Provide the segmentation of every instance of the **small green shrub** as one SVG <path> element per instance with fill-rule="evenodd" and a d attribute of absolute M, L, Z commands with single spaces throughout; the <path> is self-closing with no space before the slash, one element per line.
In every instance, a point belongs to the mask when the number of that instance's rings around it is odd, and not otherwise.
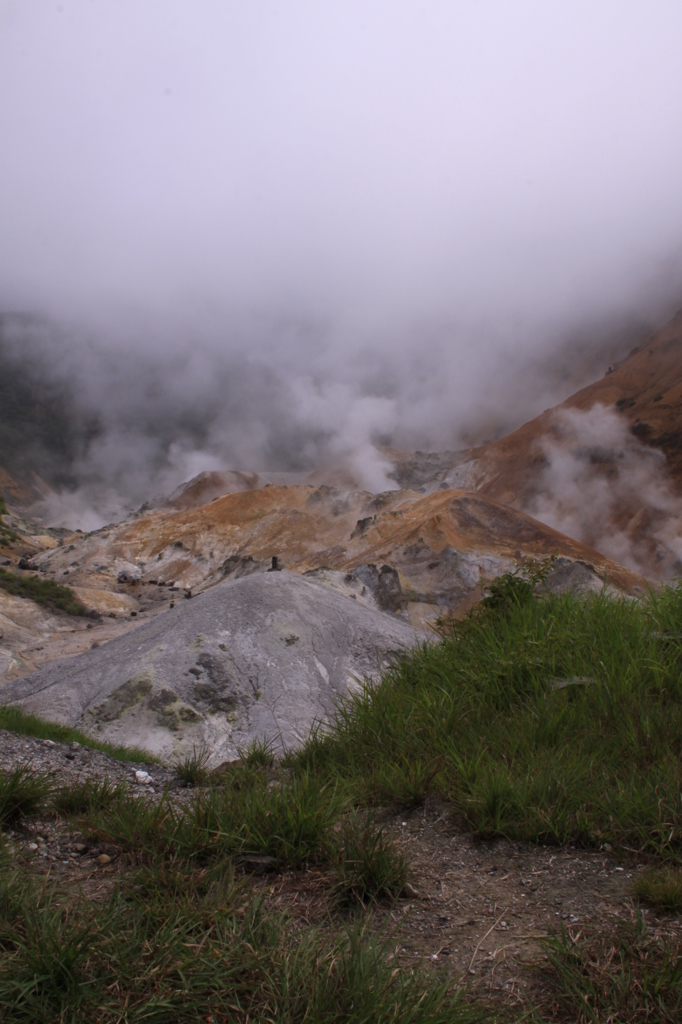
<path fill-rule="evenodd" d="M 0 772 L 0 827 L 12 824 L 22 817 L 32 815 L 42 807 L 50 793 L 52 788 L 52 783 L 47 775 L 33 771 L 29 764 L 18 765 L 12 772 Z"/>

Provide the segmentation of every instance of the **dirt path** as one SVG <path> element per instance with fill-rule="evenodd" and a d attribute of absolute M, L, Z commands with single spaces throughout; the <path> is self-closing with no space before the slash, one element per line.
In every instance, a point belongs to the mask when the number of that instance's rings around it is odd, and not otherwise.
<path fill-rule="evenodd" d="M 615 926 L 619 920 L 632 920 L 639 909 L 653 932 L 682 933 L 682 917 L 660 917 L 647 908 L 640 908 L 632 895 L 632 882 L 640 867 L 635 863 L 620 862 L 607 852 L 539 846 L 502 840 L 480 842 L 456 828 L 446 807 L 433 805 L 386 820 L 385 827 L 407 854 L 411 867 L 411 882 L 418 895 L 373 912 L 373 927 L 389 938 L 397 961 L 404 966 L 422 964 L 451 976 L 453 980 L 482 995 L 489 995 L 506 1002 L 527 1001 L 539 981 L 529 968 L 543 956 L 542 939 L 565 928 L 574 936 Z M 313 870 L 300 874 L 288 873 L 255 883 L 275 906 L 288 909 L 302 924 L 328 925 L 331 908 L 328 897 L 330 877 Z"/>

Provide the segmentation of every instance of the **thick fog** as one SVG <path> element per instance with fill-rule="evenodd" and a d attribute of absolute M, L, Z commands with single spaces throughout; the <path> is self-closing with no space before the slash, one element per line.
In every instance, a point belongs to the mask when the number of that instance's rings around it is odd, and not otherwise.
<path fill-rule="evenodd" d="M 28 370 L 69 382 L 82 415 L 98 417 L 99 428 L 79 452 L 75 475 L 103 493 L 136 502 L 207 467 L 303 469 L 345 459 L 366 487 L 390 486 L 377 445 L 457 448 L 513 427 L 591 379 L 682 302 L 682 7 L 677 2 L 438 2 L 234 2 L 226 0 L 0 0 L 0 311 L 30 315 L 4 339 L 12 358 L 28 360 Z"/>

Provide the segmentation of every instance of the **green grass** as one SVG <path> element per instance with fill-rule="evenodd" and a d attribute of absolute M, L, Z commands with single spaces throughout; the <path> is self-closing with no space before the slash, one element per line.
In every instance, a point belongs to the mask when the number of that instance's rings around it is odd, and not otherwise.
<path fill-rule="evenodd" d="M 544 944 L 548 962 L 539 968 L 545 984 L 533 1021 L 537 1024 L 638 1024 L 643 1021 L 652 1024 L 677 1024 L 682 1018 L 682 945 L 679 940 L 668 940 L 653 936 L 648 931 L 642 919 L 638 918 L 634 923 L 621 923 L 616 930 L 573 937 L 564 932 Z"/>
<path fill-rule="evenodd" d="M 71 589 L 63 586 L 50 579 L 43 579 L 33 576 L 22 575 L 0 568 L 0 588 L 11 595 L 30 600 L 53 611 L 57 611 L 76 616 L 93 617 L 93 613 L 88 610 L 76 597 Z"/>
<path fill-rule="evenodd" d="M 29 764 L 19 765 L 9 772 L 0 772 L 0 828 L 16 823 L 22 817 L 32 815 L 43 806 L 52 789 L 51 780 L 44 774 L 33 771 Z"/>
<path fill-rule="evenodd" d="M 14 706 L 0 705 L 0 729 L 31 737 L 69 743 L 75 741 L 84 746 L 104 752 L 116 760 L 143 764 L 150 763 L 158 763 L 158 758 L 141 748 L 115 745 L 92 738 L 78 729 L 46 721 L 33 714 L 27 713 Z"/>
<path fill-rule="evenodd" d="M 274 766 L 276 760 L 273 742 L 266 739 L 262 740 L 256 736 L 247 747 L 238 749 L 239 757 L 244 763 L 253 767 L 268 768 Z"/>
<path fill-rule="evenodd" d="M 178 1024 L 211 1020 L 218 1022 L 274 1022 L 285 1024 L 467 1024 L 482 1017 L 448 994 L 444 981 L 427 980 L 418 972 L 395 972 L 388 960 L 389 950 L 357 927 L 334 938 L 316 931 L 293 931 L 279 914 L 267 911 L 259 900 L 246 901 L 229 874 L 151 875 L 148 870 L 123 882 L 107 902 L 68 898 L 51 885 L 5 892 L 6 909 L 0 924 L 0 1018 L 7 1024 L 54 1024 L 58 1022 Z"/>
<path fill-rule="evenodd" d="M 650 866 L 636 878 L 633 888 L 635 894 L 644 902 L 663 912 L 678 913 L 682 912 L 682 873 L 679 869 L 668 867 L 658 868 L 654 866 Z"/>
<path fill-rule="evenodd" d="M 342 812 L 343 805 L 335 793 L 307 774 L 286 778 L 273 786 L 256 770 L 244 770 L 221 787 L 198 792 L 189 804 L 177 805 L 166 796 L 158 805 L 126 795 L 78 822 L 84 832 L 116 844 L 138 863 L 177 862 L 208 864 L 232 858 L 269 857 L 279 866 L 301 866 L 311 860 L 333 860 L 334 826 Z"/>
<path fill-rule="evenodd" d="M 91 902 L 49 888 L 30 890 L 24 883 L 0 887 L 0 1020 L 17 1021 L 263 1021 L 291 1024 L 496 1020 L 496 1010 L 449 996 L 440 980 L 394 966 L 388 949 L 360 929 L 344 932 L 337 917 L 320 932 L 299 929 L 249 895 L 245 875 L 261 857 L 272 870 L 301 870 L 316 864 L 329 884 L 329 909 L 395 899 L 407 881 L 408 864 L 366 808 L 416 806 L 433 794 L 446 801 L 459 824 L 477 836 L 613 847 L 620 856 L 643 858 L 649 866 L 634 883 L 635 895 L 659 908 L 679 912 L 682 856 L 682 592 L 671 587 L 638 603 L 606 598 L 536 597 L 532 579 L 510 574 L 497 582 L 478 611 L 463 622 L 443 624 L 443 640 L 423 645 L 388 671 L 379 684 L 351 697 L 328 732 L 319 731 L 277 766 L 255 747 L 184 804 L 134 798 L 121 790 L 62 792 L 52 799 L 91 840 L 119 847 L 123 872 L 110 899 Z M 543 987 L 536 1009 L 504 1010 L 504 1019 L 587 1024 L 678 1021 L 682 1015 L 682 949 L 649 933 L 641 921 L 610 931 L 552 937 L 536 970 Z M 201 757 L 196 752 L 187 769 L 194 776 Z"/>
<path fill-rule="evenodd" d="M 62 786 L 54 794 L 51 802 L 54 809 L 63 816 L 71 816 L 91 814 L 108 807 L 125 797 L 125 787 L 121 784 L 113 785 L 108 779 L 100 780 L 87 780 L 71 786 Z"/>
<path fill-rule="evenodd" d="M 178 759 L 174 762 L 174 766 L 177 776 L 187 785 L 198 786 L 206 784 L 209 780 L 210 774 L 208 767 L 208 762 L 210 754 L 208 750 L 203 748 L 198 750 L 194 747 L 191 755 L 187 755 L 182 759 Z"/>
<path fill-rule="evenodd" d="M 400 853 L 386 835 L 383 829 L 378 827 L 369 819 L 362 820 L 352 814 L 343 823 L 338 853 L 336 894 L 342 904 L 363 904 L 375 902 L 382 899 L 396 899 L 403 891 L 408 875 L 408 865 L 404 854 Z"/>
<path fill-rule="evenodd" d="M 48 880 L 39 885 L 6 870 L 0 877 L 0 1019 L 4 1022 L 121 1022 L 275 1021 L 280 1024 L 467 1024 L 483 1017 L 449 991 L 446 979 L 425 978 L 419 971 L 396 971 L 389 944 L 372 936 L 362 923 L 318 931 L 300 927 L 248 893 L 246 877 L 235 873 L 235 864 L 248 867 L 249 856 L 271 856 L 278 867 L 301 868 L 313 861 L 337 869 L 352 883 L 354 900 L 396 895 L 407 867 L 380 830 L 351 818 L 341 830 L 334 826 L 347 809 L 336 793 L 307 775 L 282 773 L 274 785 L 269 772 L 243 764 L 227 776 L 223 787 L 195 793 L 190 804 L 172 804 L 167 792 L 158 804 L 99 783 L 59 790 L 52 802 L 95 841 L 118 845 L 128 865 L 108 899 L 89 900 Z"/>
<path fill-rule="evenodd" d="M 620 850 L 682 863 L 682 591 L 671 587 L 639 603 L 597 595 L 582 601 L 570 596 L 537 597 L 521 576 L 500 579 L 486 603 L 466 621 L 445 624 L 443 642 L 425 644 L 385 674 L 379 685 L 354 695 L 339 709 L 333 729 L 315 733 L 300 751 L 290 753 L 286 763 L 315 773 L 323 782 L 343 787 L 357 803 L 415 805 L 434 792 L 447 800 L 461 826 L 482 837 L 504 836 L 535 842 L 561 844 L 573 841 L 594 848 L 608 842 Z"/>

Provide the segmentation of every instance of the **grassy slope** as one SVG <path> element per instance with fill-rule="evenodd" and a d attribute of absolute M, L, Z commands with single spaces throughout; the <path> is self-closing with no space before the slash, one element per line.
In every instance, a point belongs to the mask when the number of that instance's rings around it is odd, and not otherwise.
<path fill-rule="evenodd" d="M 417 803 L 431 790 L 446 795 L 463 826 L 479 834 L 553 843 L 577 842 L 595 846 L 607 843 L 677 864 L 682 861 L 682 592 L 671 588 L 641 604 L 598 597 L 584 601 L 568 596 L 534 600 L 517 579 L 490 605 L 464 623 L 453 623 L 443 643 L 427 645 L 389 672 L 379 687 L 356 696 L 341 710 L 332 733 L 315 736 L 292 760 L 350 788 L 357 799 Z"/>
<path fill-rule="evenodd" d="M 263 854 L 294 870 L 315 861 L 333 875 L 337 898 L 354 903 L 397 893 L 406 868 L 381 832 L 351 811 L 352 805 L 420 802 L 429 791 L 446 796 L 463 827 L 487 836 L 508 835 L 535 841 L 614 845 L 645 858 L 666 890 L 657 901 L 664 907 L 680 877 L 682 821 L 680 802 L 682 723 L 682 594 L 671 589 L 641 605 L 598 598 L 549 597 L 537 602 L 523 579 L 500 580 L 480 614 L 452 627 L 442 643 L 425 646 L 388 673 L 378 687 L 351 700 L 328 735 L 316 735 L 279 770 L 258 749 L 185 808 L 151 805 L 102 786 L 49 798 L 60 813 L 70 813 L 87 836 L 106 836 L 130 863 L 108 902 L 79 900 L 46 886 L 33 890 L 6 873 L 0 908 L 0 1005 L 6 1021 L 121 1021 L 271 1020 L 288 1024 L 465 1021 L 476 1017 L 482 1005 L 469 1005 L 430 979 L 390 969 L 389 952 L 353 926 L 341 939 L 330 931 L 293 934 L 284 919 L 264 918 L 259 903 L 232 878 L 233 859 Z M 601 934 L 552 939 L 541 967 L 547 985 L 532 1019 L 547 1022 L 677 1022 L 682 1014 L 682 948 L 648 935 L 641 921 Z M 8 806 L 16 819 L 24 788 L 29 814 L 41 788 L 24 777 L 4 781 Z M 499 1020 L 529 1020 L 528 1011 L 508 1008 Z M 494 1008 L 483 1009 L 483 1020 L 499 1019 Z M 651 873 L 647 883 L 651 897 L 656 883 Z"/>

